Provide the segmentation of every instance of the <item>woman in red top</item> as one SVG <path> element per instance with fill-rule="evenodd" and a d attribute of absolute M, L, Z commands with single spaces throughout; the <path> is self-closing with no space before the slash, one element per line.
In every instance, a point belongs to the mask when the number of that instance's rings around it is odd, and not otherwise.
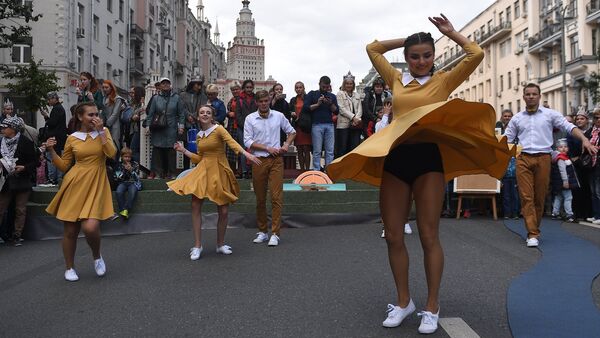
<path fill-rule="evenodd" d="M 300 170 L 305 171 L 309 170 L 310 164 L 310 155 L 312 151 L 312 139 L 311 134 L 303 131 L 297 126 L 296 122 L 300 116 L 304 102 L 304 98 L 306 94 L 304 84 L 298 80 L 295 85 L 295 91 L 297 95 L 290 100 L 290 108 L 292 120 L 296 130 L 296 137 L 294 141 L 297 150 Z"/>

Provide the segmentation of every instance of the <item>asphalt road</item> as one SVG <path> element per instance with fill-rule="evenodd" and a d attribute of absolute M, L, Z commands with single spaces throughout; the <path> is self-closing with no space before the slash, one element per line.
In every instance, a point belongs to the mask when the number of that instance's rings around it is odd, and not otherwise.
<path fill-rule="evenodd" d="M 387 304 L 395 302 L 395 291 L 387 259 L 385 241 L 380 238 L 380 225 L 333 226 L 283 230 L 281 245 L 275 248 L 251 243 L 255 230 L 231 227 L 227 234 L 227 243 L 233 247 L 234 255 L 225 256 L 214 254 L 216 230 L 205 230 L 203 257 L 198 261 L 190 262 L 188 254 L 192 241 L 191 231 L 108 237 L 103 238 L 103 254 L 109 270 L 104 278 L 95 277 L 91 254 L 84 240 L 80 240 L 76 260 L 80 281 L 71 284 L 63 280 L 64 266 L 59 241 L 26 242 L 22 248 L 0 245 L 0 336 L 14 337 L 69 336 L 187 336 L 278 337 L 417 337 L 418 317 L 413 314 L 399 328 L 389 329 L 381 327 Z M 540 255 L 539 251 L 526 248 L 523 242 L 500 223 L 485 219 L 456 220 L 444 219 L 441 226 L 441 236 L 446 256 L 446 262 L 441 294 L 441 318 L 462 318 L 480 337 L 511 337 L 506 312 L 506 291 L 512 278 L 534 266 Z M 424 305 L 426 289 L 420 244 L 416 232 L 405 239 L 411 256 L 410 289 L 418 310 Z M 565 225 L 568 230 L 600 246 L 600 230 L 577 225 Z M 600 305 L 600 284 L 597 280 L 592 287 L 596 303 Z M 449 337 L 445 330 L 440 329 L 431 337 Z"/>

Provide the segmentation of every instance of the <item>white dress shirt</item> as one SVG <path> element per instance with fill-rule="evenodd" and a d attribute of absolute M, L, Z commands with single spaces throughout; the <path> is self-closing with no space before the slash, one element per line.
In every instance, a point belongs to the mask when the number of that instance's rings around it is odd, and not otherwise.
<path fill-rule="evenodd" d="M 295 133 L 295 130 L 291 125 L 285 115 L 278 111 L 271 109 L 266 118 L 261 117 L 258 112 L 259 111 L 252 113 L 246 117 L 244 125 L 244 144 L 256 157 L 267 157 L 271 155 L 266 151 L 264 150 L 251 149 L 251 145 L 255 143 L 261 144 L 267 147 L 279 148 L 281 147 L 280 130 L 289 135 L 290 134 Z"/>
<path fill-rule="evenodd" d="M 516 138 L 522 146 L 522 152 L 530 154 L 543 153 L 551 153 L 553 142 L 553 129 L 556 128 L 564 131 L 570 134 L 575 127 L 575 125 L 567 121 L 565 117 L 560 112 L 540 106 L 536 112 L 532 113 L 525 111 L 520 112 L 511 119 L 505 131 L 509 143 L 513 143 Z"/>

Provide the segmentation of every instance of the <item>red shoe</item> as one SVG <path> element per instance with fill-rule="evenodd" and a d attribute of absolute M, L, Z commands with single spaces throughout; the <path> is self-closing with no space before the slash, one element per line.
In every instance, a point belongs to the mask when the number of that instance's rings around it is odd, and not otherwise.
<path fill-rule="evenodd" d="M 471 214 L 469 210 L 465 210 L 463 214 L 463 217 L 466 218 L 470 218 L 471 216 Z"/>

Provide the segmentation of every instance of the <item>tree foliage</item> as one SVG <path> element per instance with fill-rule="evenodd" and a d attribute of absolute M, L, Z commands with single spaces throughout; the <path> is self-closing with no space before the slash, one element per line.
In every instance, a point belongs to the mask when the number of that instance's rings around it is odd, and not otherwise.
<path fill-rule="evenodd" d="M 33 7 L 29 4 L 24 5 L 22 0 L 0 0 L 0 48 L 6 48 L 10 47 L 14 44 L 24 40 L 30 37 L 31 27 L 27 24 L 32 21 L 38 21 L 42 14 L 33 15 Z"/>
<path fill-rule="evenodd" d="M 33 112 L 37 111 L 46 104 L 46 94 L 51 91 L 58 91 L 62 89 L 57 83 L 59 79 L 54 71 L 48 72 L 40 69 L 43 60 L 37 62 L 32 59 L 28 64 L 18 65 L 14 68 L 6 66 L 0 67 L 0 70 L 3 74 L 4 78 L 12 80 L 7 86 L 13 94 L 24 98 L 24 108 L 28 111 Z"/>
<path fill-rule="evenodd" d="M 584 87 L 589 90 L 588 91 L 591 97 L 592 101 L 595 107 L 599 103 L 600 99 L 600 75 L 596 72 L 591 72 L 588 79 L 584 81 Z"/>

